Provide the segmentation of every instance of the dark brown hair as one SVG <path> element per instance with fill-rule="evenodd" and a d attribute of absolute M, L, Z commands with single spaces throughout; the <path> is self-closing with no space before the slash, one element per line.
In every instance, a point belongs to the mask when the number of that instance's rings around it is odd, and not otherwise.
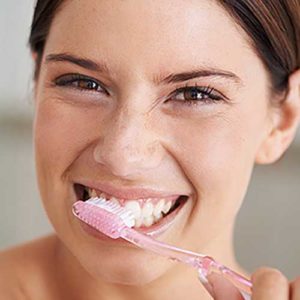
<path fill-rule="evenodd" d="M 271 87 L 274 92 L 282 92 L 286 90 L 288 78 L 291 73 L 300 67 L 300 0 L 219 0 L 218 2 L 236 21 L 247 34 L 254 50 L 261 59 L 270 76 Z M 38 0 L 35 8 L 29 41 L 30 49 L 37 54 L 35 77 L 37 79 L 45 44 L 53 18 L 65 0 Z"/>

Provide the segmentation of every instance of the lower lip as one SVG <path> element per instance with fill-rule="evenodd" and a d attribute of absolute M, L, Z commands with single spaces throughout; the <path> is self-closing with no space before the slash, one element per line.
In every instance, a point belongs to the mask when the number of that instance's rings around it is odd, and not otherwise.
<path fill-rule="evenodd" d="M 176 218 L 179 214 L 183 213 L 183 209 L 185 205 L 190 199 L 188 198 L 182 203 L 170 214 L 163 218 L 157 223 L 149 227 L 144 227 L 136 228 L 135 230 L 152 237 L 155 238 L 159 237 L 161 235 L 169 229 L 176 220 Z M 87 224 L 80 220 L 78 220 L 80 223 L 81 227 L 85 233 L 98 239 L 99 240 L 106 242 L 111 242 L 121 244 L 131 244 L 121 238 L 115 239 L 113 239 L 100 232 L 91 226 Z"/>

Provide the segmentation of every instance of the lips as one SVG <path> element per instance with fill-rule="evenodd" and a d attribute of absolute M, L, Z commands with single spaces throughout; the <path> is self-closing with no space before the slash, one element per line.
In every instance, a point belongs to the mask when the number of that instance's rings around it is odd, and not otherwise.
<path fill-rule="evenodd" d="M 94 189 L 80 184 L 75 184 L 74 187 L 77 196 L 77 200 L 85 201 L 91 198 L 100 197 L 124 207 L 128 210 L 130 210 L 134 216 L 135 225 L 133 226 L 137 229 L 143 229 L 148 228 L 160 223 L 164 219 L 178 209 L 185 203 L 188 197 L 183 195 L 172 195 L 166 196 L 166 193 L 163 194 L 165 198 L 157 198 L 158 193 L 154 193 L 152 192 L 152 198 L 125 199 L 121 198 L 117 198 L 113 195 L 107 193 L 103 191 Z M 145 197 L 145 192 L 144 190 L 142 196 Z M 154 194 L 156 198 L 153 198 Z M 149 193 L 147 195 L 149 198 Z"/>
<path fill-rule="evenodd" d="M 158 190 L 160 189 L 153 189 L 146 187 L 130 187 L 128 186 L 116 187 L 111 184 L 97 181 L 87 180 L 82 180 L 77 184 L 97 190 L 102 191 L 107 194 L 111 195 L 117 198 L 127 200 L 132 200 L 146 198 L 163 198 L 178 197 L 183 194 L 181 192 L 165 191 L 164 189 Z"/>

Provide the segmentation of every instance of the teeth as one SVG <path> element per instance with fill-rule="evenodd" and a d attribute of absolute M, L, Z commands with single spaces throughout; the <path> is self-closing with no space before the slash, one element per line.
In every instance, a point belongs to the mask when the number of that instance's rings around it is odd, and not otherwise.
<path fill-rule="evenodd" d="M 160 220 L 163 216 L 161 212 L 158 214 L 154 215 L 154 221 L 156 222 Z"/>
<path fill-rule="evenodd" d="M 156 205 L 154 209 L 153 214 L 156 218 L 157 217 L 162 214 L 160 213 L 162 212 L 165 205 L 165 200 L 163 199 L 161 199 Z"/>
<path fill-rule="evenodd" d="M 98 196 L 95 190 L 93 189 L 89 189 L 89 196 L 92 197 L 97 197 Z"/>
<path fill-rule="evenodd" d="M 138 217 L 140 218 L 135 219 L 135 223 L 134 227 L 138 228 L 142 226 L 143 225 L 143 221 L 142 217 Z"/>
<path fill-rule="evenodd" d="M 116 204 L 120 205 L 120 203 L 117 198 L 113 197 L 111 197 L 111 199 L 109 201 Z M 101 193 L 101 197 L 104 198 L 105 198 L 103 194 L 104 193 Z"/>
<path fill-rule="evenodd" d="M 162 211 L 164 214 L 168 213 L 170 209 L 172 206 L 172 205 L 171 201 L 170 201 L 166 203 L 163 208 Z"/>
<path fill-rule="evenodd" d="M 108 200 L 112 199 L 110 198 L 112 197 L 108 197 L 105 193 L 101 192 L 100 195 L 100 197 L 104 198 Z M 113 196 L 112 198 L 114 198 Z M 116 199 L 116 198 L 115 197 L 115 199 Z"/>
<path fill-rule="evenodd" d="M 87 188 L 88 187 L 85 188 L 88 193 L 89 197 L 92 198 L 98 197 L 97 193 L 95 189 Z"/>
<path fill-rule="evenodd" d="M 144 216 L 143 222 L 146 227 L 150 227 L 154 222 L 154 220 L 153 216 L 149 216 L 145 218 Z"/>
<path fill-rule="evenodd" d="M 142 210 L 139 203 L 136 201 L 127 201 L 125 205 L 125 208 L 129 209 L 134 215 L 135 219 L 137 219 L 141 217 Z"/>
<path fill-rule="evenodd" d="M 146 218 L 152 216 L 153 212 L 153 208 L 154 208 L 152 203 L 151 202 L 147 202 L 144 206 L 142 210 L 142 214 L 144 218 Z"/>
<path fill-rule="evenodd" d="M 130 211 L 131 211 L 135 219 L 135 223 L 134 227 L 137 228 L 144 226 L 149 227 L 163 218 L 170 210 L 174 202 L 163 199 L 159 200 L 156 204 L 152 204 L 151 199 L 146 199 L 147 202 L 142 205 L 143 201 L 139 200 L 133 200 L 125 201 L 124 207 Z M 122 206 L 121 202 L 117 198 L 113 197 L 109 197 L 104 192 L 98 192 L 94 189 L 89 188 L 85 187 L 88 193 L 90 198 L 100 197 L 105 199 L 114 204 Z"/>

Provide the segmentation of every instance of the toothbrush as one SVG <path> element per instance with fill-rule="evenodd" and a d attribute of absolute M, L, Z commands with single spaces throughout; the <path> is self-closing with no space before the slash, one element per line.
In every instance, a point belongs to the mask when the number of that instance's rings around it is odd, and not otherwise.
<path fill-rule="evenodd" d="M 221 275 L 232 283 L 241 293 L 245 300 L 250 300 L 251 291 L 252 285 L 250 281 L 216 261 L 212 258 L 208 256 L 196 253 L 176 247 L 167 244 L 156 240 L 133 229 L 134 223 L 134 217 L 132 212 L 116 203 L 113 203 L 103 198 L 94 197 L 86 201 L 78 201 L 74 203 L 72 209 L 73 213 L 77 218 L 101 232 L 113 239 L 122 238 L 141 248 L 146 249 L 173 260 L 187 264 L 197 269 L 200 281 L 208 283 L 207 276 L 213 273 Z"/>

